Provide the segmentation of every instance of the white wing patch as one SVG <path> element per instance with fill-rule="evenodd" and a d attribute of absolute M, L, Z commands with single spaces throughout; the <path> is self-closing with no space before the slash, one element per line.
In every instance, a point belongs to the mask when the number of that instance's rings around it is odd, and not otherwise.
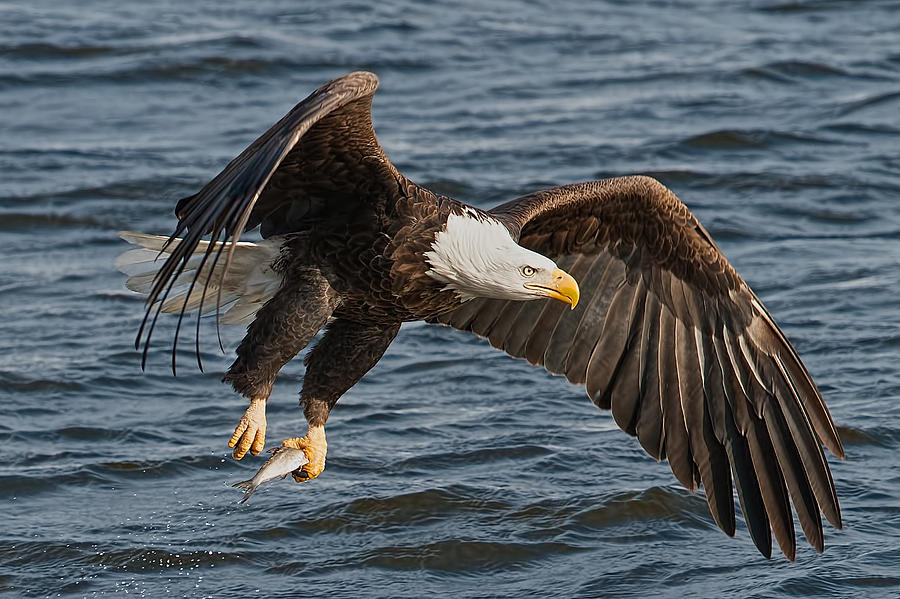
<path fill-rule="evenodd" d="M 281 285 L 282 276 L 271 268 L 279 256 L 283 238 L 273 237 L 256 243 L 238 241 L 226 279 L 220 281 L 225 262 L 224 257 L 211 269 L 212 256 L 204 265 L 202 271 L 197 273 L 210 242 L 201 241 L 191 256 L 183 272 L 176 280 L 169 298 L 162 304 L 162 312 L 180 312 L 185 303 L 189 287 L 196 274 L 197 279 L 186 305 L 186 310 L 196 310 L 203 304 L 203 315 L 215 312 L 221 282 L 221 306 L 229 308 L 222 315 L 221 322 L 225 324 L 245 324 L 252 321 L 256 313 L 268 299 L 272 297 Z M 115 261 L 116 268 L 129 276 L 125 284 L 130 290 L 147 295 L 157 274 L 166 258 L 182 240 L 176 239 L 163 251 L 163 247 L 168 237 L 132 232 L 119 232 L 123 240 L 141 247 L 124 252 Z M 228 252 L 229 247 L 225 247 L 223 254 Z"/>

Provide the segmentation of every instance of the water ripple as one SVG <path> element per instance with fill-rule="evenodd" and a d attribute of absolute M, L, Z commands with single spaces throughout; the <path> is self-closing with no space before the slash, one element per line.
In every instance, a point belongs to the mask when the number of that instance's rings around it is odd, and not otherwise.
<path fill-rule="evenodd" d="M 165 571 L 169 570 L 203 568 L 214 566 L 232 564 L 238 565 L 246 563 L 247 559 L 242 555 L 218 551 L 193 551 L 173 552 L 169 550 L 153 548 L 124 548 L 97 552 L 83 559 L 84 563 L 131 572 Z"/>
<path fill-rule="evenodd" d="M 788 132 L 781 132 L 766 130 L 719 130 L 689 137 L 679 143 L 687 148 L 728 150 L 745 148 L 758 149 L 789 143 L 804 144 L 814 143 L 818 144 L 835 143 L 819 137 Z"/>
<path fill-rule="evenodd" d="M 415 546 L 385 547 L 365 552 L 357 557 L 364 566 L 392 570 L 419 570 L 423 569 L 452 572 L 467 571 L 489 572 L 521 567 L 533 561 L 543 561 L 556 556 L 570 554 L 580 551 L 579 547 L 564 543 L 529 543 L 476 541 L 461 539 L 453 539 Z"/>
<path fill-rule="evenodd" d="M 790 61 L 777 61 L 760 66 L 744 69 L 743 74 L 756 78 L 772 80 L 778 82 L 792 82 L 798 79 L 826 77 L 849 77 L 858 76 L 836 66 L 826 63 L 788 60 Z"/>

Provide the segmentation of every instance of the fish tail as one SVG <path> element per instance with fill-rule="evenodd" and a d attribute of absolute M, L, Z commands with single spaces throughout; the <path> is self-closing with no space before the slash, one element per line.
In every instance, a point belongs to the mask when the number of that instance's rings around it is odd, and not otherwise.
<path fill-rule="evenodd" d="M 234 484 L 233 487 L 243 490 L 245 494 L 239 503 L 242 504 L 247 501 L 254 492 L 256 488 L 252 483 L 252 479 L 248 479 Z"/>

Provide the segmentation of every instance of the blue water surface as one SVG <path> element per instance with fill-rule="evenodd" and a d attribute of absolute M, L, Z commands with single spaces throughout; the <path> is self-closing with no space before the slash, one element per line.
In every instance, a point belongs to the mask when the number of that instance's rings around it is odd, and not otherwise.
<path fill-rule="evenodd" d="M 657 2 L 331 2 L 257 1 L 37 2 L 0 3 L 0 503 L 0 592 L 11 597 L 91 597 L 117 593 L 151 597 L 900 597 L 900 238 L 900 3 L 851 1 Z M 329 79 L 359 68 L 382 78 L 374 106 L 375 127 L 386 152 L 402 173 L 428 187 L 484 208 L 549 185 L 639 172 L 659 178 L 689 205 L 782 325 L 818 383 L 840 428 L 848 459 L 831 463 L 844 514 L 845 530 L 826 529 L 826 553 L 819 555 L 801 541 L 796 563 L 760 557 L 741 521 L 734 540 L 716 529 L 702 496 L 688 493 L 577 388 L 460 333 L 418 323 L 406 325 L 380 364 L 342 399 L 329 422 L 328 469 L 312 484 L 272 483 L 241 507 L 232 483 L 252 475 L 262 458 L 234 462 L 225 444 L 246 402 L 219 382 L 242 331 L 223 329 L 224 356 L 211 329 L 204 329 L 201 373 L 186 342 L 179 353 L 179 377 L 172 377 L 167 354 L 174 323 L 162 322 L 144 374 L 132 343 L 144 308 L 112 264 L 124 247 L 117 230 L 172 231 L 174 201 L 195 191 L 298 100 Z M 299 361 L 283 370 L 269 406 L 270 445 L 306 428 L 297 403 Z"/>

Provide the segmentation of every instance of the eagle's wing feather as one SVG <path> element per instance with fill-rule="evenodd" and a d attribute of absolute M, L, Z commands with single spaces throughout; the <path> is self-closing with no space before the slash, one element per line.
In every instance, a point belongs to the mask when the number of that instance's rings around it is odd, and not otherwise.
<path fill-rule="evenodd" d="M 657 459 L 667 459 L 677 479 L 691 490 L 703 485 L 712 516 L 726 533 L 735 534 L 733 479 L 752 538 L 763 555 L 771 555 L 771 530 L 785 555 L 792 560 L 796 550 L 789 496 L 793 502 L 802 528 L 811 545 L 821 552 L 824 543 L 820 511 L 838 528 L 842 521 L 831 475 L 820 443 L 842 458 L 843 450 L 829 412 L 801 360 L 756 296 L 730 265 L 704 229 L 671 191 L 649 177 L 625 177 L 545 190 L 499 206 L 490 212 L 504 221 L 523 246 L 554 259 L 579 281 L 582 301 L 573 312 L 562 302 L 516 302 L 476 299 L 438 318 L 439 322 L 486 337 L 496 347 L 584 386 L 595 405 L 611 410 L 617 423 Z"/>
<path fill-rule="evenodd" d="M 286 115 L 250 145 L 197 193 L 178 202 L 176 209 L 178 223 L 168 242 L 183 237 L 160 269 L 148 294 L 148 308 L 136 341 L 138 346 L 148 324 L 145 342 L 144 361 L 159 308 L 205 235 L 210 235 L 211 239 L 236 242 L 244 231 L 259 226 L 264 237 L 294 232 L 305 222 L 323 213 L 353 213 L 354 207 L 364 203 L 377 214 L 390 209 L 389 204 L 398 194 L 398 173 L 385 156 L 375 136 L 371 120 L 371 101 L 378 84 L 377 76 L 366 72 L 354 72 L 324 85 L 298 104 Z M 211 271 L 227 247 L 224 275 L 230 265 L 234 244 L 209 242 L 198 272 Z M 218 302 L 216 296 L 207 299 L 208 278 L 201 297 L 210 302 Z M 193 283 L 186 297 L 192 297 Z"/>

